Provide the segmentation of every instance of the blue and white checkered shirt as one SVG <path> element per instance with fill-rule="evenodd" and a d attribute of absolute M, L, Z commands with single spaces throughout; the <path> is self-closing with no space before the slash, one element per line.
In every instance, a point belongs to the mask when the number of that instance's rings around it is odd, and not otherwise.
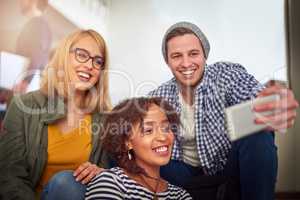
<path fill-rule="evenodd" d="M 202 80 L 197 86 L 195 90 L 194 104 L 195 108 L 195 114 L 194 112 L 197 149 L 201 164 L 206 174 L 212 175 L 219 171 L 223 170 L 226 163 L 228 154 L 231 147 L 231 143 L 228 137 L 225 120 L 225 108 L 255 97 L 257 93 L 263 89 L 263 86 L 239 64 L 227 62 L 219 62 L 206 66 Z M 181 106 L 179 102 L 179 89 L 175 78 L 174 78 L 160 86 L 155 90 L 150 92 L 148 96 L 157 96 L 165 98 L 176 110 L 179 114 L 181 111 Z M 178 137 L 173 146 L 172 159 L 182 161 L 182 151 L 180 143 L 180 138 L 182 137 L 179 130 Z"/>

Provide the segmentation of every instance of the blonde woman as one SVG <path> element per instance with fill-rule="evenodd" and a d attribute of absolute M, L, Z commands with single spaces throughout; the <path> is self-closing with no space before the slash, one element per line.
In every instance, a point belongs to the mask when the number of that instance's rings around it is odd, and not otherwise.
<path fill-rule="evenodd" d="M 92 30 L 80 30 L 65 38 L 59 45 L 54 55 L 43 74 L 40 90 L 22 95 L 16 95 L 9 107 L 4 122 L 4 129 L 1 133 L 0 144 L 0 199 L 35 199 L 42 191 L 42 199 L 84 199 L 85 184 L 108 165 L 107 155 L 103 152 L 99 138 L 104 112 L 109 110 L 111 106 L 108 89 L 108 64 L 107 49 L 104 39 L 96 32 Z"/>

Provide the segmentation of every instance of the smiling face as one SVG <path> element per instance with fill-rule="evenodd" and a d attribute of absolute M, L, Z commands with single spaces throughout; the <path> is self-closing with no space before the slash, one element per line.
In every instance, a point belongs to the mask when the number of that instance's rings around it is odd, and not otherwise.
<path fill-rule="evenodd" d="M 146 170 L 152 167 L 156 168 L 166 164 L 169 162 L 171 155 L 172 147 L 174 140 L 174 135 L 170 128 L 169 122 L 164 112 L 156 105 L 152 104 L 149 108 L 146 115 L 143 119 L 142 124 L 138 123 L 132 127 L 132 133 L 130 138 L 127 143 L 128 149 L 132 149 L 134 153 L 136 163 L 142 168 Z"/>
<path fill-rule="evenodd" d="M 81 90 L 86 90 L 94 86 L 99 80 L 101 69 L 94 68 L 96 61 L 93 62 L 93 58 L 104 58 L 104 56 L 96 42 L 92 37 L 87 35 L 79 40 L 71 46 L 69 57 L 70 65 L 69 64 L 70 78 L 72 83 L 75 84 L 75 88 Z M 90 57 L 86 62 L 82 62 L 83 58 L 87 58 Z"/>
<path fill-rule="evenodd" d="M 168 52 L 167 56 L 168 64 L 172 72 L 176 79 L 183 89 L 194 88 L 201 80 L 204 72 L 205 62 L 205 58 L 203 50 L 199 39 L 193 34 L 184 34 L 184 35 L 171 38 L 167 43 L 167 52 Z"/>

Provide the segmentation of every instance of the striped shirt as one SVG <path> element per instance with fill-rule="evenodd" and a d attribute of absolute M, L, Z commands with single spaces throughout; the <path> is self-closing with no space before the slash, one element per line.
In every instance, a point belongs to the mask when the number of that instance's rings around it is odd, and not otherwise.
<path fill-rule="evenodd" d="M 136 182 L 136 181 L 128 177 L 120 167 L 116 167 L 105 171 L 99 174 L 94 178 L 92 180 L 87 186 L 85 197 L 86 200 L 94 199 L 113 200 L 129 200 L 154 199 L 154 193 Z M 159 200 L 191 200 L 192 198 L 188 192 L 181 188 L 168 183 L 168 187 L 166 191 L 157 193 L 156 194 Z"/>
<path fill-rule="evenodd" d="M 195 109 L 194 117 L 195 121 L 195 132 L 196 136 L 197 150 L 202 168 L 206 174 L 211 175 L 215 174 L 219 171 L 223 170 L 226 163 L 228 154 L 231 148 L 231 143 L 229 139 L 226 127 L 225 114 L 225 108 L 256 97 L 256 94 L 264 88 L 253 76 L 248 73 L 244 67 L 237 63 L 223 62 L 218 62 L 211 65 L 205 66 L 204 74 L 200 83 L 196 86 L 195 91 L 194 103 Z M 179 88 L 176 79 L 172 78 L 171 80 L 161 85 L 155 90 L 150 92 L 149 96 L 163 97 L 175 108 L 177 113 L 181 113 L 182 107 L 179 100 Z M 172 153 L 172 159 L 183 161 L 183 154 L 182 143 L 183 133 L 181 129 L 179 132 L 174 143 Z"/>

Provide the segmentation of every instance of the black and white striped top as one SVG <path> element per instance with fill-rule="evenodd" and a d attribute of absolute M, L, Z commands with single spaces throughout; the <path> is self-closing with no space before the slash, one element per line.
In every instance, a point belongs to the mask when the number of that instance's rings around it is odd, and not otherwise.
<path fill-rule="evenodd" d="M 85 197 L 86 200 L 94 199 L 117 200 L 133 200 L 154 199 L 154 193 L 136 182 L 136 181 L 128 177 L 121 168 L 117 167 L 105 171 L 97 175 L 87 186 Z M 192 198 L 188 192 L 181 188 L 168 183 L 168 189 L 164 192 L 156 193 L 159 200 L 191 200 Z"/>

